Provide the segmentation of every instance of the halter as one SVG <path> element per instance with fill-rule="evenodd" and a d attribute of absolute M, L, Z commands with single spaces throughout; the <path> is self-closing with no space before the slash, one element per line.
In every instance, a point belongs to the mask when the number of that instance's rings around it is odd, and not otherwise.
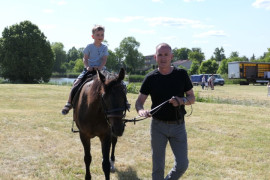
<path fill-rule="evenodd" d="M 126 110 L 130 111 L 129 110 L 129 107 L 127 105 L 127 99 L 125 95 L 124 96 L 124 107 L 119 107 L 111 109 L 108 109 L 105 102 L 104 98 L 104 94 L 102 94 L 101 97 L 102 101 L 102 105 L 104 112 L 105 118 L 110 126 L 109 119 L 110 118 L 124 118 L 126 115 Z M 114 114 L 116 112 L 121 112 L 119 111 L 123 111 L 123 114 L 122 115 Z M 125 88 L 124 89 L 125 91 Z"/>

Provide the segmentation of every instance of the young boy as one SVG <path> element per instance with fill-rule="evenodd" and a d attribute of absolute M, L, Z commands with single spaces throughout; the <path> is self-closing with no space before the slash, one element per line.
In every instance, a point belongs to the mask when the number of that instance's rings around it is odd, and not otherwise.
<path fill-rule="evenodd" d="M 83 60 L 84 66 L 85 67 L 83 71 L 74 82 L 72 89 L 70 93 L 69 98 L 66 104 L 62 110 L 62 114 L 64 115 L 68 114 L 69 110 L 72 109 L 71 99 L 72 91 L 82 80 L 82 79 L 87 72 L 94 72 L 96 69 L 101 70 L 103 69 L 107 61 L 108 51 L 108 47 L 102 43 L 104 39 L 104 35 L 105 29 L 103 26 L 97 25 L 92 29 L 92 37 L 95 41 L 92 43 L 87 45 L 87 47 L 83 50 L 84 56 Z"/>

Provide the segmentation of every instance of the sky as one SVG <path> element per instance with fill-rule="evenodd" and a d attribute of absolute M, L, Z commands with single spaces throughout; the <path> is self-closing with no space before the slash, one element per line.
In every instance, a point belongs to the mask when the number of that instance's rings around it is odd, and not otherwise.
<path fill-rule="evenodd" d="M 227 57 L 234 51 L 238 52 L 240 56 L 245 56 L 249 58 L 254 54 L 257 59 L 270 47 L 270 0 L 0 0 L 0 37 L 2 37 L 2 33 L 5 28 L 26 20 L 30 21 L 38 26 L 40 30 L 44 33 L 50 43 L 59 42 L 63 43 L 66 52 L 73 47 L 77 48 L 84 48 L 88 44 L 93 42 L 91 30 L 96 23 L 105 27 L 105 39 L 108 43 L 108 48 L 113 51 L 119 46 L 121 41 L 127 37 L 133 37 L 140 43 L 139 50 L 144 56 L 154 54 L 156 45 L 164 42 L 170 44 L 172 48 L 200 48 L 205 55 L 206 60 L 212 56 L 216 48 L 223 48 Z"/>

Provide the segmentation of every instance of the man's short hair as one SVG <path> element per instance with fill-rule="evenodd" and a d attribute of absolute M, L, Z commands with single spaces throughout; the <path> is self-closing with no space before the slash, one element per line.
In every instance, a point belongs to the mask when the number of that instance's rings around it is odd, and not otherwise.
<path fill-rule="evenodd" d="M 161 43 L 156 46 L 156 50 L 161 47 L 168 47 L 172 52 L 172 49 L 170 45 L 166 43 Z"/>

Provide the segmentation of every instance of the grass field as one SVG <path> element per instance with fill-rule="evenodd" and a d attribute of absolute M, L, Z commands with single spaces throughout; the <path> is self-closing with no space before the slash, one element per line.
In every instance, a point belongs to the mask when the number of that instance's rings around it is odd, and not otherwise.
<path fill-rule="evenodd" d="M 197 97 L 204 100 L 193 105 L 192 115 L 186 118 L 186 124 L 188 136 L 190 166 L 182 179 L 208 180 L 213 179 L 228 179 L 237 180 L 248 179 L 270 180 L 270 97 L 267 97 L 267 86 L 252 86 L 226 85 L 222 87 L 217 86 L 214 91 L 202 91 L 200 86 L 194 87 Z M 85 172 L 83 158 L 83 149 L 78 134 L 74 134 L 70 131 L 72 119 L 72 113 L 66 116 L 60 115 L 60 110 L 65 103 L 70 89 L 68 86 L 44 85 L 0 84 L 0 180 L 18 180 L 40 180 L 64 180 L 83 179 Z M 151 155 L 149 129 L 150 118 L 135 124 L 131 123 L 127 124 L 124 134 L 119 140 L 116 149 L 116 164 L 117 171 L 111 175 L 111 179 L 146 180 L 151 179 Z M 101 148 L 98 138 L 93 138 L 91 151 L 93 158 L 91 167 L 92 179 L 97 180 L 104 179 L 101 163 L 102 159 Z M 127 119 L 137 116 L 133 106 L 138 95 L 128 93 L 128 99 L 132 106 L 131 112 L 127 112 Z M 173 158 L 169 145 L 166 160 L 166 174 L 173 165 Z M 149 100 L 145 107 L 150 108 Z M 192 112 L 189 105 L 186 111 Z"/>

